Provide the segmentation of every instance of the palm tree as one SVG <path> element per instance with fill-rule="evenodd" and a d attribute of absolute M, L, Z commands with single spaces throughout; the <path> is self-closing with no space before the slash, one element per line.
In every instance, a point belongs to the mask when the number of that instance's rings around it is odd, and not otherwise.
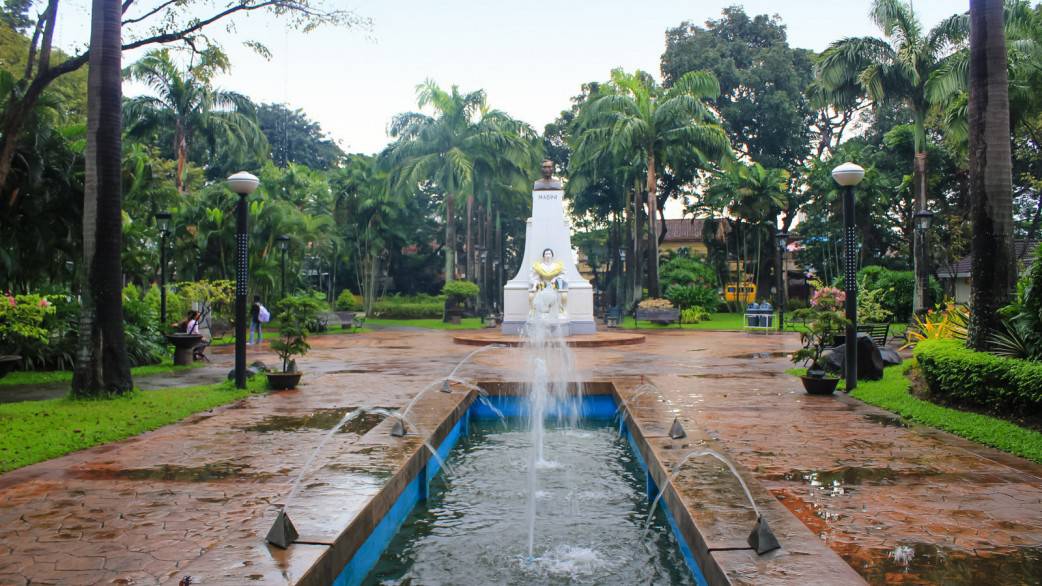
<path fill-rule="evenodd" d="M 399 113 L 391 122 L 389 133 L 396 141 L 387 147 L 382 156 L 390 171 L 389 178 L 392 191 L 411 194 L 424 185 L 432 185 L 444 193 L 445 201 L 445 280 L 449 281 L 455 278 L 456 228 L 455 223 L 455 200 L 464 194 L 472 205 L 475 174 L 482 169 L 498 175 L 506 168 L 512 173 L 528 176 L 534 168 L 534 148 L 531 129 L 502 112 L 489 109 L 483 89 L 463 95 L 455 85 L 447 92 L 429 79 L 417 87 L 418 107 L 431 106 L 436 114 L 432 116 L 417 112 Z"/>
<path fill-rule="evenodd" d="M 236 152 L 265 152 L 267 141 L 251 115 L 252 103 L 244 95 L 212 88 L 209 81 L 216 72 L 228 70 L 227 59 L 221 53 L 213 51 L 204 52 L 199 63 L 184 70 L 180 69 L 172 60 L 169 49 L 150 51 L 141 59 L 127 68 L 126 74 L 128 78 L 146 83 L 157 94 L 136 97 L 127 101 L 125 109 L 129 136 L 166 136 L 170 141 L 172 157 L 177 160 L 176 187 L 181 194 L 185 192 L 186 167 L 198 134 L 205 138 L 207 150 L 212 154 L 219 144 L 231 147 Z"/>
<path fill-rule="evenodd" d="M 86 397 L 107 394 L 122 394 L 132 390 L 133 385 L 123 332 L 121 250 L 122 246 L 121 173 L 121 47 L 120 43 L 121 3 L 117 0 L 93 0 L 92 7 L 90 66 L 88 82 L 88 120 L 83 221 L 83 252 L 79 340 L 72 389 L 74 395 Z"/>
<path fill-rule="evenodd" d="M 659 169 L 691 159 L 705 161 L 718 159 L 731 149 L 726 134 L 705 102 L 719 95 L 719 83 L 710 72 L 688 72 L 667 89 L 660 87 L 650 75 L 639 70 L 631 75 L 617 68 L 612 73 L 608 91 L 589 103 L 580 116 L 581 131 L 574 156 L 580 166 L 586 160 L 599 157 L 603 150 L 610 150 L 624 160 L 639 161 L 645 166 L 649 228 L 648 265 L 648 291 L 653 298 L 659 295 L 658 270 L 658 241 L 656 227 L 656 213 L 660 208 L 657 191 Z"/>
<path fill-rule="evenodd" d="M 927 201 L 927 140 L 925 124 L 931 106 L 927 86 L 931 76 L 949 71 L 957 49 L 966 37 L 968 24 L 965 16 L 956 14 L 943 21 L 925 34 L 910 5 L 902 0 L 874 0 L 870 14 L 871 18 L 882 30 L 886 39 L 874 37 L 852 37 L 833 42 L 819 57 L 817 75 L 820 86 L 838 105 L 849 104 L 852 95 L 865 94 L 875 103 L 890 101 L 903 103 L 912 115 L 914 147 L 913 170 L 913 188 L 917 211 L 925 209 Z M 920 239 L 916 237 L 914 258 L 917 283 L 925 283 L 921 259 L 925 257 Z M 916 296 L 919 301 L 923 293 L 917 284 Z"/>
<path fill-rule="evenodd" d="M 968 338 L 968 345 L 980 350 L 987 349 L 989 337 L 1000 329 L 999 309 L 1008 303 L 1015 280 L 1012 237 L 1013 227 L 1011 173 L 1012 169 L 1009 112 L 1007 59 L 1002 0 L 970 0 L 969 102 L 968 107 L 970 195 L 973 202 L 972 219 L 973 223 L 971 292 L 972 312 Z"/>

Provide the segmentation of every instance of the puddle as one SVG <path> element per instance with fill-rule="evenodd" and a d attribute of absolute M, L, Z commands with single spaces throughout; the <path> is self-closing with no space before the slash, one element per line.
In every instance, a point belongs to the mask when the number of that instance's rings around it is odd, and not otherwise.
<path fill-rule="evenodd" d="M 309 414 L 293 416 L 272 415 L 252 425 L 238 428 L 243 431 L 262 432 L 260 433 L 307 430 L 329 430 L 336 426 L 347 413 L 357 410 L 359 407 L 345 407 L 341 408 L 319 409 Z M 340 430 L 339 433 L 353 433 L 359 435 L 363 435 L 384 420 L 384 416 L 370 413 L 364 413 L 347 422 Z"/>
<path fill-rule="evenodd" d="M 756 379 L 764 377 L 778 377 L 785 373 L 774 371 L 760 371 L 748 374 L 734 373 L 709 373 L 687 374 L 677 375 L 682 378 L 696 378 L 719 379 Z"/>
<path fill-rule="evenodd" d="M 906 428 L 910 426 L 900 417 L 881 414 L 867 414 L 862 417 L 868 421 L 889 427 Z"/>
<path fill-rule="evenodd" d="M 857 485 L 866 483 L 883 484 L 889 483 L 900 475 L 892 469 L 885 467 L 876 468 L 862 467 L 842 467 L 831 470 L 825 471 L 809 471 L 793 470 L 782 475 L 782 479 L 792 481 L 804 481 L 815 487 L 828 487 L 836 485 Z"/>
<path fill-rule="evenodd" d="M 1042 584 L 1042 547 L 1028 547 L 999 550 L 978 550 L 974 553 L 946 548 L 924 543 L 902 543 L 891 549 L 875 549 L 840 553 L 870 583 L 941 584 L 948 586 L 964 586 L 986 584 Z"/>
<path fill-rule="evenodd" d="M 773 352 L 758 352 L 741 354 L 728 356 L 728 358 L 741 359 L 763 359 L 789 357 L 791 353 L 790 352 L 777 351 Z"/>
<path fill-rule="evenodd" d="M 330 371 L 325 374 L 357 374 L 370 373 L 374 371 L 368 369 L 356 368 L 348 369 Z"/>
<path fill-rule="evenodd" d="M 196 467 L 187 467 L 172 465 L 163 465 L 152 468 L 130 469 L 90 469 L 79 471 L 76 476 L 93 480 L 112 478 L 135 480 L 154 480 L 180 482 L 204 482 L 229 479 L 244 480 L 262 480 L 272 477 L 267 473 L 255 473 L 247 472 L 248 465 L 236 462 L 226 461 L 210 463 Z"/>

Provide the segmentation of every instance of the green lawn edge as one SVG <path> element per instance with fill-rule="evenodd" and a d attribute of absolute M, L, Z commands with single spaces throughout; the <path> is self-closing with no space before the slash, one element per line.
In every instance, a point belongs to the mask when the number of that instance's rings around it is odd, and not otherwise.
<path fill-rule="evenodd" d="M 0 379 L 0 387 L 7 386 L 39 385 L 72 381 L 73 371 L 14 371 Z M 205 362 L 198 362 L 185 366 L 174 366 L 171 358 L 167 357 L 163 362 L 153 365 L 146 365 L 132 368 L 131 372 L 134 377 L 171 373 L 205 366 Z"/>
<path fill-rule="evenodd" d="M 907 373 L 915 366 L 915 359 L 908 359 L 898 366 L 886 368 L 882 379 L 877 381 L 860 381 L 851 396 L 866 403 L 894 412 L 909 420 L 948 432 L 956 435 L 1042 464 L 1042 433 L 1019 426 L 1003 419 L 943 406 L 913 396 L 910 391 L 911 383 Z M 790 374 L 801 374 L 805 369 L 789 369 Z"/>
<path fill-rule="evenodd" d="M 0 404 L 0 473 L 9 471 L 87 448 L 128 438 L 181 420 L 188 416 L 220 406 L 263 391 L 266 387 L 266 377 L 258 376 L 249 379 L 247 389 L 236 389 L 230 381 L 208 385 L 133 392 L 122 397 L 95 399 L 76 399 L 68 398 Z"/>

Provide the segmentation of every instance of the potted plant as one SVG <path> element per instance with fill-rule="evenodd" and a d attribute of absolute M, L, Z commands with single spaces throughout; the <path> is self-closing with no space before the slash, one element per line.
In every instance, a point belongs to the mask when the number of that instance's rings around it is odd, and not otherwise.
<path fill-rule="evenodd" d="M 283 390 L 295 388 L 304 373 L 297 370 L 294 357 L 305 355 L 310 349 L 307 339 L 310 332 L 309 325 L 313 324 L 322 308 L 321 301 L 309 296 L 300 295 L 286 297 L 275 304 L 274 312 L 279 320 L 278 338 L 271 342 L 271 348 L 282 361 L 281 372 L 267 372 L 269 387 L 273 390 Z"/>
<path fill-rule="evenodd" d="M 822 287 L 815 292 L 811 301 L 811 307 L 798 310 L 793 314 L 793 318 L 805 322 L 806 331 L 800 335 L 804 347 L 792 355 L 792 361 L 797 364 L 808 365 L 807 374 L 801 377 L 805 390 L 810 394 L 827 395 L 833 393 L 839 381 L 838 377 L 826 376 L 822 356 L 836 333 L 841 332 L 848 322 L 842 312 L 845 295 L 843 291 L 830 287 Z"/>
<path fill-rule="evenodd" d="M 443 321 L 447 323 L 459 324 L 466 305 L 478 296 L 480 290 L 478 285 L 469 281 L 461 280 L 447 281 L 442 290 L 442 294 L 446 296 L 445 303 L 445 308 Z"/>

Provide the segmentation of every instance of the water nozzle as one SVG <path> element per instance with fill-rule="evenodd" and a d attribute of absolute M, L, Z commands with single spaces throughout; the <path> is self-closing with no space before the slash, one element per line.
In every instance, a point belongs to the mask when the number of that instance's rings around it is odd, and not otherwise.
<path fill-rule="evenodd" d="M 404 423 L 401 419 L 396 418 L 395 422 L 390 433 L 394 437 L 404 437 L 407 433 L 407 429 Z"/>
<path fill-rule="evenodd" d="M 686 432 L 680 423 L 678 418 L 675 417 L 673 422 L 669 431 L 669 436 L 673 439 L 681 439 L 686 437 Z"/>
<path fill-rule="evenodd" d="M 756 523 L 747 540 L 748 544 L 755 550 L 759 556 L 782 547 L 773 533 L 764 517 L 758 516 Z"/>
<path fill-rule="evenodd" d="M 440 391 L 444 393 L 450 393 L 452 392 L 449 381 L 447 379 L 442 381 L 442 385 L 441 386 Z"/>
<path fill-rule="evenodd" d="M 281 510 L 269 531 L 266 537 L 266 541 L 271 544 L 284 550 L 299 537 L 298 533 L 285 511 Z"/>

